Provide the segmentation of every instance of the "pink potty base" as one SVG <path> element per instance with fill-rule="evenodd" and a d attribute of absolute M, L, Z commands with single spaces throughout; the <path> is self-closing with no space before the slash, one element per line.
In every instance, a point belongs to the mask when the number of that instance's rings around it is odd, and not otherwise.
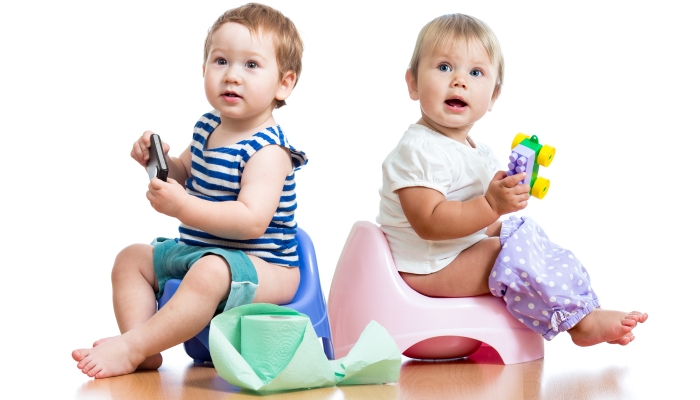
<path fill-rule="evenodd" d="M 526 327 L 508 312 L 503 299 L 488 295 L 465 298 L 433 298 L 422 295 L 410 288 L 400 276 L 396 268 L 384 234 L 375 224 L 365 221 L 355 223 L 349 235 L 335 271 L 328 298 L 329 316 L 336 358 L 344 357 L 354 345 L 362 331 L 370 321 L 375 320 L 389 332 L 404 355 L 411 358 L 436 360 L 469 357 L 473 360 L 494 360 L 496 352 L 504 365 L 536 360 L 544 356 L 544 341 L 542 337 Z"/>
<path fill-rule="evenodd" d="M 441 336 L 424 340 L 411 346 L 403 352 L 403 355 L 410 358 L 419 359 L 446 360 L 462 358 L 470 356 L 480 349 L 483 342 L 468 338 L 457 336 Z"/>

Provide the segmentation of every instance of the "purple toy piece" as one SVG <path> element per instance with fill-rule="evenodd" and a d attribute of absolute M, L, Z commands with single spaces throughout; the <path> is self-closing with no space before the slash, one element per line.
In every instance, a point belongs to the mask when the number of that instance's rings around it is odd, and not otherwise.
<path fill-rule="evenodd" d="M 531 182 L 534 163 L 535 151 L 523 145 L 517 145 L 509 157 L 509 161 L 511 161 L 508 165 L 509 170 L 505 173 L 509 176 L 519 173 L 526 172 L 526 178 L 520 182 L 529 186 Z"/>

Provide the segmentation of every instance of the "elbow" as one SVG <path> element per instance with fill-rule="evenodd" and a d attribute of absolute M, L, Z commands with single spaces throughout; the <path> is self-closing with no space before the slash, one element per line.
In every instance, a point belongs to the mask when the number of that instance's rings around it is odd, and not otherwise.
<path fill-rule="evenodd" d="M 262 223 L 259 221 L 255 221 L 250 224 L 246 230 L 245 235 L 245 239 L 256 239 L 262 237 L 266 231 L 269 224 L 269 220 L 267 223 Z"/>
<path fill-rule="evenodd" d="M 426 240 L 436 240 L 438 239 L 435 234 L 432 230 L 425 226 L 414 226 L 413 228 L 416 233 L 421 239 Z"/>

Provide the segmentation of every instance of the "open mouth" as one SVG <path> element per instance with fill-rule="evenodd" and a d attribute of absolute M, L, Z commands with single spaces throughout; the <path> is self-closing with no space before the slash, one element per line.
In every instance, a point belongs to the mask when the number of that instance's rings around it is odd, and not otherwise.
<path fill-rule="evenodd" d="M 463 101 L 459 99 L 455 98 L 454 99 L 450 99 L 445 101 L 446 104 L 451 107 L 456 107 L 460 108 L 465 107 L 468 105 Z"/>
<path fill-rule="evenodd" d="M 228 99 L 241 98 L 241 96 L 236 93 L 231 91 L 232 92 L 226 91 L 228 92 L 224 92 L 222 96 Z"/>

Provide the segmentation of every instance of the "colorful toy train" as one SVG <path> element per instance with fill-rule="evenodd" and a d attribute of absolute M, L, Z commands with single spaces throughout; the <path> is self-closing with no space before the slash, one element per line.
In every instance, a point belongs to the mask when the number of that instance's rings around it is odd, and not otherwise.
<path fill-rule="evenodd" d="M 512 152 L 509 157 L 507 176 L 523 172 L 526 172 L 526 178 L 519 183 L 530 185 L 530 195 L 542 200 L 549 190 L 550 184 L 549 179 L 538 176 L 539 166 L 547 167 L 552 163 L 556 150 L 553 146 L 539 144 L 539 138 L 535 135 L 529 136 L 523 133 L 518 133 L 515 137 L 512 144 Z"/>

